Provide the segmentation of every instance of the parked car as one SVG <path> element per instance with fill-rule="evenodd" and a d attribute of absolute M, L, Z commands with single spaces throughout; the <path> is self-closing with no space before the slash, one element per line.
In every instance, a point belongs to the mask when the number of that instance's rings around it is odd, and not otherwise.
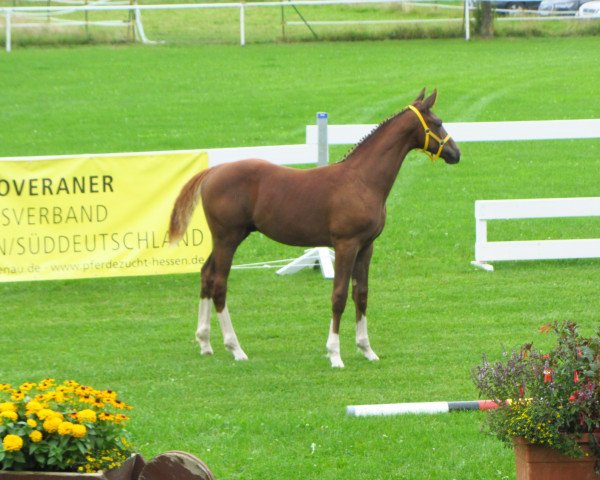
<path fill-rule="evenodd" d="M 538 10 L 541 0 L 498 0 L 492 1 L 494 8 L 504 10 Z"/>
<path fill-rule="evenodd" d="M 543 0 L 540 4 L 538 9 L 539 13 L 543 15 L 547 15 L 551 14 L 555 12 L 559 12 L 565 14 L 571 14 L 575 15 L 580 7 L 588 0 Z"/>
<path fill-rule="evenodd" d="M 577 13 L 577 16 L 584 17 L 591 17 L 600 18 L 600 0 L 590 1 L 585 3 L 581 5 Z"/>

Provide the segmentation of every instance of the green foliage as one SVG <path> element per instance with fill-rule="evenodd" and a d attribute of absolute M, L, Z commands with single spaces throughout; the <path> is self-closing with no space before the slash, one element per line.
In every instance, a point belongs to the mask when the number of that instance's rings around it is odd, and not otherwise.
<path fill-rule="evenodd" d="M 488 414 L 488 426 L 490 431 L 510 445 L 514 437 L 521 437 L 532 443 L 551 447 L 566 455 L 581 456 L 582 452 L 576 441 L 583 433 L 590 433 L 600 429 L 600 331 L 590 338 L 579 335 L 577 324 L 570 322 L 555 323 L 542 327 L 543 332 L 553 332 L 556 337 L 556 345 L 547 352 L 538 350 L 530 343 L 511 353 L 505 352 L 503 361 L 490 364 L 484 354 L 482 365 L 474 369 L 473 378 L 480 394 L 497 402 L 498 408 Z"/>
<path fill-rule="evenodd" d="M 76 471 L 88 473 L 115 468 L 122 464 L 132 452 L 129 432 L 123 427 L 128 417 L 120 412 L 132 408 L 118 399 L 115 391 L 98 390 L 69 380 L 58 386 L 53 379 L 44 379 L 38 383 L 26 382 L 15 388 L 8 384 L 0 384 L 0 438 L 2 442 L 0 453 L 0 470 L 18 470 L 71 472 Z"/>

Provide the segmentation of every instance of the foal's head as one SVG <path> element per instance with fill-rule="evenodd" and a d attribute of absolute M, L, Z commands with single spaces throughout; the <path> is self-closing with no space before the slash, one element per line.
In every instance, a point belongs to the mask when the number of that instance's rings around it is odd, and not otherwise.
<path fill-rule="evenodd" d="M 452 164 L 458 163 L 460 159 L 460 150 L 454 141 L 445 130 L 442 124 L 442 120 L 434 114 L 431 110 L 435 103 L 437 95 L 436 89 L 429 97 L 424 98 L 425 89 L 423 89 L 420 94 L 408 108 L 413 111 L 419 122 L 417 137 L 420 148 L 426 152 L 433 161 L 439 157 L 443 158 L 447 163 Z"/>

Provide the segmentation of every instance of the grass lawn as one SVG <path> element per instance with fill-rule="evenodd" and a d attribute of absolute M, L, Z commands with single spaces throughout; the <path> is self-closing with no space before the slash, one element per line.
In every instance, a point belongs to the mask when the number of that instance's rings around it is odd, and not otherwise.
<path fill-rule="evenodd" d="M 431 164 L 422 153 L 408 156 L 388 200 L 388 225 L 376 243 L 371 272 L 369 312 L 371 342 L 382 361 L 370 364 L 355 352 L 351 304 L 343 319 L 341 337 L 345 370 L 332 370 L 324 354 L 330 315 L 330 283 L 311 270 L 283 278 L 267 270 L 233 271 L 230 282 L 229 306 L 240 342 L 251 360 L 236 364 L 220 344 L 220 333 L 213 319 L 215 357 L 201 359 L 194 341 L 199 275 L 190 275 L 0 284 L 0 382 L 16 383 L 50 376 L 117 390 L 134 407 L 131 424 L 139 448 L 147 458 L 171 449 L 190 451 L 208 463 L 218 479 L 511 479 L 515 477 L 513 453 L 480 431 L 480 413 L 358 419 L 345 416 L 346 404 L 476 399 L 469 373 L 485 351 L 493 358 L 530 340 L 543 347 L 552 339 L 538 332 L 539 325 L 556 320 L 575 320 L 588 336 L 600 324 L 600 261 L 586 260 L 498 263 L 494 274 L 472 269 L 474 237 L 473 203 L 476 199 L 599 196 L 600 141 L 464 143 L 460 165 Z M 0 156 L 137 151 L 299 143 L 317 111 L 328 111 L 331 123 L 375 123 L 403 108 L 423 86 L 440 89 L 436 113 L 446 121 L 479 121 L 598 118 L 597 83 L 600 66 L 590 61 L 597 49 L 596 37 L 465 42 L 461 40 L 232 46 L 21 48 L 0 59 L 3 104 Z M 599 238 L 600 221 L 584 220 L 502 223 L 490 230 L 491 238 Z M 241 246 L 236 263 L 294 257 L 303 250 L 279 245 L 256 233 Z M 340 159 L 346 148 L 334 148 L 331 157 Z"/>

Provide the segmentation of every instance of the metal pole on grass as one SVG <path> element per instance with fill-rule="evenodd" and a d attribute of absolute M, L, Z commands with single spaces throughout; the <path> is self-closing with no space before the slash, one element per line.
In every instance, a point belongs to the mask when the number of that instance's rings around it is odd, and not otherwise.
<path fill-rule="evenodd" d="M 5 46 L 7 54 L 11 52 L 11 16 L 12 12 L 11 10 L 7 10 L 6 15 L 6 44 Z"/>
<path fill-rule="evenodd" d="M 470 40 L 470 17 L 469 0 L 464 0 L 464 12 L 465 34 L 465 40 L 468 41 Z"/>
<path fill-rule="evenodd" d="M 317 164 L 319 167 L 328 165 L 329 161 L 328 154 L 328 114 L 324 112 L 318 112 L 317 115 L 318 141 L 317 160 Z"/>
<path fill-rule="evenodd" d="M 245 18 L 244 5 L 240 3 L 240 45 L 243 46 L 245 45 Z"/>
<path fill-rule="evenodd" d="M 285 23 L 286 22 L 285 17 L 285 13 L 284 6 L 282 3 L 281 8 L 281 19 L 282 37 L 284 42 L 286 40 L 286 36 Z"/>

